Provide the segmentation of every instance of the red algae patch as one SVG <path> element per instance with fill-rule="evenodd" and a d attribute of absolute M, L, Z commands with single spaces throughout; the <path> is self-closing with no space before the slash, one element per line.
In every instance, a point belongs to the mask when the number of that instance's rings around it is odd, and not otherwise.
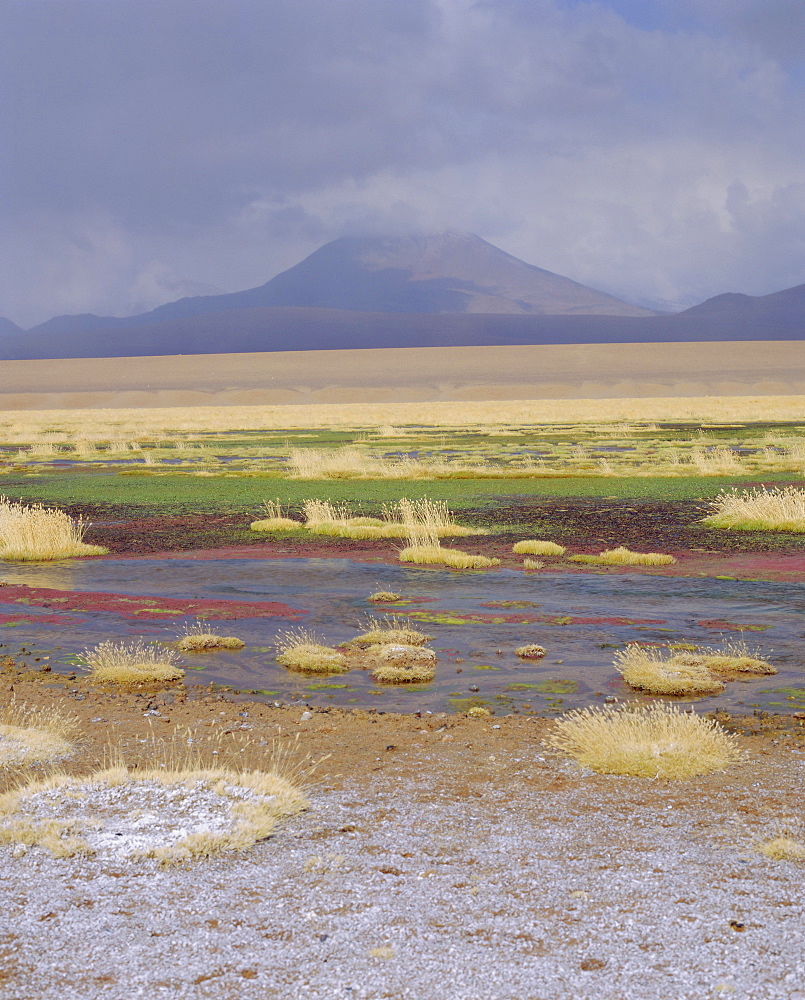
<path fill-rule="evenodd" d="M 155 598 L 111 593 L 66 591 L 7 584 L 2 590 L 2 604 L 17 603 L 35 607 L 52 608 L 55 604 L 59 610 L 113 614 L 131 620 L 164 620 L 169 617 L 195 616 L 210 619 L 230 620 L 244 618 L 267 618 L 276 617 L 298 621 L 307 612 L 279 602 L 254 602 L 208 599 L 183 599 L 164 597 Z M 38 623 L 44 621 L 43 617 L 8 616 L 15 621 L 27 620 Z M 63 622 L 64 618 L 47 617 Z"/>

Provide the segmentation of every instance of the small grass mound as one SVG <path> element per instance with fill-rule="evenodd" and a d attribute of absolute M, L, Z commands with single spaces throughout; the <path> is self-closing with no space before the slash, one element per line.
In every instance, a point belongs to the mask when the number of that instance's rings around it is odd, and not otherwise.
<path fill-rule="evenodd" d="M 725 690 L 724 682 L 713 676 L 702 658 L 688 654 L 668 655 L 665 650 L 647 648 L 634 644 L 629 644 L 626 649 L 615 654 L 615 667 L 630 687 L 657 695 L 688 696 L 715 694 Z"/>
<path fill-rule="evenodd" d="M 493 712 L 489 709 L 485 707 L 476 705 L 469 708 L 466 713 L 470 718 L 483 718 L 492 716 Z"/>
<path fill-rule="evenodd" d="M 548 747 L 570 756 L 580 764 L 596 772 L 648 778 L 685 779 L 721 770 L 744 759 L 736 744 L 736 738 L 723 730 L 717 723 L 663 704 L 655 704 L 647 707 L 597 708 L 572 711 L 556 722 L 554 730 L 542 743 Z"/>
<path fill-rule="evenodd" d="M 336 674 L 348 672 L 351 668 L 346 656 L 336 648 L 322 644 L 314 632 L 302 629 L 280 633 L 275 641 L 277 652 L 277 662 L 293 671 L 314 674 Z"/>
<path fill-rule="evenodd" d="M 250 530 L 261 532 L 276 532 L 300 529 L 305 528 L 302 523 L 293 519 L 284 517 L 272 517 L 253 521 L 250 525 Z"/>
<path fill-rule="evenodd" d="M 444 548 L 440 544 L 431 545 L 410 545 L 399 551 L 399 561 L 417 564 L 434 564 L 443 565 L 457 569 L 477 569 L 486 568 L 500 564 L 500 560 L 479 555 L 473 555 L 456 549 Z"/>
<path fill-rule="evenodd" d="M 523 569 L 528 571 L 533 570 L 538 570 L 544 568 L 545 564 L 542 560 L 538 560 L 527 558 L 523 562 Z"/>
<path fill-rule="evenodd" d="M 516 554 L 541 555 L 552 556 L 560 556 L 564 555 L 566 551 L 565 547 L 551 541 L 545 540 L 524 540 L 514 544 L 512 551 Z"/>
<path fill-rule="evenodd" d="M 375 603 L 390 603 L 402 600 L 402 595 L 388 591 L 378 591 L 368 596 L 367 601 Z"/>
<path fill-rule="evenodd" d="M 394 617 L 383 619 L 368 616 L 367 625 L 367 630 L 349 641 L 348 645 L 359 646 L 391 645 L 422 646 L 433 637 L 408 627 L 406 622 Z"/>
<path fill-rule="evenodd" d="M 183 651 L 199 652 L 229 649 L 242 649 L 245 645 L 244 641 L 236 637 L 222 636 L 212 633 L 197 633 L 187 635 L 178 641 L 177 648 Z"/>
<path fill-rule="evenodd" d="M 760 843 L 756 846 L 756 850 L 771 860 L 780 861 L 789 861 L 805 863 L 805 843 L 787 834 L 781 834 L 769 840 Z"/>
<path fill-rule="evenodd" d="M 683 663 L 700 664 L 707 668 L 710 672 L 728 679 L 743 675 L 775 675 L 778 669 L 761 657 L 759 650 L 750 648 L 742 639 L 724 642 L 720 648 L 705 647 L 697 651 L 675 657 L 675 661 Z"/>
<path fill-rule="evenodd" d="M 655 553 L 639 553 L 630 551 L 627 547 L 621 546 L 614 549 L 604 551 L 597 555 L 579 554 L 568 557 L 571 562 L 606 565 L 639 565 L 654 566 L 675 564 L 677 561 L 675 557 L 669 554 Z"/>
<path fill-rule="evenodd" d="M 152 646 L 146 646 L 141 637 L 130 643 L 115 643 L 111 641 L 105 641 L 94 648 L 85 650 L 81 658 L 89 669 L 91 680 L 97 682 L 110 682 L 122 685 L 134 685 L 146 683 L 177 681 L 184 677 L 184 670 L 177 664 L 178 658 L 174 651 Z"/>
<path fill-rule="evenodd" d="M 522 659 L 533 660 L 540 659 L 544 656 L 546 651 L 545 648 L 537 644 L 528 644 L 518 647 L 515 651 L 515 655 Z"/>
<path fill-rule="evenodd" d="M 75 752 L 74 738 L 78 728 L 77 721 L 55 709 L 35 709 L 12 702 L 0 709 L 0 769 L 18 766 L 58 761 L 70 756 Z"/>
<path fill-rule="evenodd" d="M 433 650 L 425 649 L 420 646 L 400 644 L 371 646 L 365 653 L 373 661 L 370 670 L 372 677 L 376 680 L 387 683 L 425 683 L 433 680 L 435 676 L 436 654 Z"/>
<path fill-rule="evenodd" d="M 73 519 L 63 511 L 44 507 L 38 504 L 28 506 L 10 501 L 4 496 L 0 496 L 0 558 L 11 561 L 47 561 L 109 553 L 107 548 L 83 543 L 83 535 L 87 525 L 81 520 Z"/>
<path fill-rule="evenodd" d="M 805 490 L 792 487 L 773 489 L 762 487 L 757 489 L 722 491 L 711 503 L 712 513 L 700 522 L 708 527 L 737 530 L 761 530 L 805 533 Z"/>
<path fill-rule="evenodd" d="M 132 770 L 120 765 L 85 776 L 61 775 L 33 782 L 0 796 L 0 843 L 13 845 L 12 857 L 22 856 L 28 847 L 41 847 L 57 858 L 84 855 L 100 859 L 135 860 L 151 858 L 164 862 L 183 861 L 246 848 L 272 834 L 278 821 L 306 809 L 305 797 L 290 781 L 274 773 L 238 772 L 221 768 Z"/>

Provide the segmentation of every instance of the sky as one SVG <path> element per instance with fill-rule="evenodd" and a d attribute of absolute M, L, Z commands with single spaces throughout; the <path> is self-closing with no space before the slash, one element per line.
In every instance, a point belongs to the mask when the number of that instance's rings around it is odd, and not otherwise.
<path fill-rule="evenodd" d="M 0 313 L 25 328 L 62 313 L 134 314 L 186 295 L 239 290 L 261 284 L 331 239 L 346 235 L 472 232 L 528 262 L 635 302 L 679 309 L 728 290 L 762 295 L 805 282 L 805 4 L 800 0 L 115 0 L 0 0 Z"/>

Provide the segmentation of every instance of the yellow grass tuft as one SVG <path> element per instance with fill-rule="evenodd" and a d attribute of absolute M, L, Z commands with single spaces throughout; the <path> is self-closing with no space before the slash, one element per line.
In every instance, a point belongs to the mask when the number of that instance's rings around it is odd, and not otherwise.
<path fill-rule="evenodd" d="M 225 649 L 243 649 L 246 643 L 236 637 L 226 637 L 211 633 L 198 633 L 185 636 L 177 642 L 177 648 L 183 651 L 196 652 L 211 651 Z"/>
<path fill-rule="evenodd" d="M 314 632 L 302 628 L 279 633 L 275 641 L 278 654 L 276 658 L 279 663 L 292 671 L 315 674 L 335 674 L 348 672 L 351 668 L 346 656 L 336 648 L 322 644 Z"/>
<path fill-rule="evenodd" d="M 637 644 L 628 644 L 626 649 L 615 654 L 615 666 L 627 684 L 636 689 L 659 695 L 690 696 L 713 694 L 723 691 L 725 686 L 720 680 L 713 676 L 702 658 L 685 654 L 669 656 L 664 650 L 643 647 Z"/>
<path fill-rule="evenodd" d="M 569 557 L 569 561 L 581 563 L 607 565 L 644 565 L 653 566 L 674 564 L 678 561 L 672 555 L 657 553 L 638 553 L 630 551 L 627 547 L 622 546 L 617 548 L 603 551 L 598 555 L 577 554 Z"/>
<path fill-rule="evenodd" d="M 62 511 L 35 504 L 29 506 L 13 502 L 0 495 L 0 558 L 15 561 L 55 560 L 82 556 L 106 554 L 108 550 L 104 547 L 86 544 L 82 539 L 87 525 L 81 520 L 74 519 Z"/>
<path fill-rule="evenodd" d="M 478 555 L 473 555 L 456 549 L 442 548 L 436 531 L 429 528 L 412 526 L 407 535 L 408 545 L 399 552 L 399 561 L 420 564 L 439 564 L 458 569 L 478 569 L 498 565 L 500 560 Z"/>
<path fill-rule="evenodd" d="M 416 645 L 396 644 L 385 644 L 370 647 L 366 652 L 373 664 L 370 669 L 373 679 L 388 683 L 425 683 L 433 680 L 435 675 L 436 653 L 432 650 Z"/>
<path fill-rule="evenodd" d="M 516 554 L 522 554 L 560 556 L 564 555 L 566 551 L 565 547 L 551 541 L 545 540 L 524 540 L 514 544 L 513 551 Z"/>
<path fill-rule="evenodd" d="M 222 852 L 243 850 L 272 834 L 278 822 L 307 808 L 305 796 L 291 781 L 274 772 L 240 772 L 220 767 L 132 770 L 120 765 L 85 776 L 58 775 L 32 782 L 0 796 L 0 842 L 25 847 L 42 847 L 58 858 L 79 855 L 135 859 L 152 858 L 164 863 L 202 858 Z"/>
<path fill-rule="evenodd" d="M 542 560 L 537 560 L 526 558 L 523 562 L 523 570 L 536 570 L 544 568 L 545 564 Z"/>
<path fill-rule="evenodd" d="M 556 722 L 554 731 L 542 742 L 548 747 L 570 756 L 580 764 L 597 772 L 648 778 L 685 779 L 721 770 L 744 759 L 734 736 L 726 733 L 717 723 L 663 704 L 655 704 L 647 707 L 597 708 L 572 711 Z"/>
<path fill-rule="evenodd" d="M 702 519 L 702 523 L 709 527 L 740 530 L 766 530 L 792 532 L 805 532 L 805 490 L 792 487 L 773 489 L 762 487 L 758 489 L 723 491 L 711 502 L 712 514 Z"/>
<path fill-rule="evenodd" d="M 778 669 L 761 657 L 758 649 L 750 648 L 744 640 L 731 640 L 725 642 L 718 648 L 704 647 L 688 654 L 681 654 L 674 659 L 679 662 L 700 663 L 713 673 L 727 677 L 744 674 L 757 675 L 775 675 Z"/>
<path fill-rule="evenodd" d="M 349 645 L 363 646 L 388 645 L 422 646 L 433 637 L 408 627 L 406 622 L 395 617 L 379 618 L 368 616 L 366 631 L 349 641 Z"/>
<path fill-rule="evenodd" d="M 759 843 L 756 847 L 757 851 L 772 860 L 779 861 L 805 862 L 805 843 L 789 835 L 782 834 L 767 841 Z"/>
<path fill-rule="evenodd" d="M 270 532 L 302 529 L 304 525 L 300 522 L 288 517 L 279 499 L 271 501 L 265 501 L 263 505 L 265 514 L 265 518 L 251 522 L 250 529 L 255 531 Z"/>
<path fill-rule="evenodd" d="M 90 680 L 97 682 L 110 682 L 122 685 L 135 685 L 145 683 L 176 681 L 184 677 L 184 670 L 176 664 L 178 659 L 175 651 L 146 645 L 141 637 L 130 643 L 117 643 L 106 641 L 91 649 L 85 650 L 81 657 L 90 672 Z"/>
<path fill-rule="evenodd" d="M 78 721 L 54 708 L 34 708 L 19 704 L 14 699 L 0 710 L 0 769 L 16 766 L 59 761 L 72 755 L 76 749 L 74 739 L 78 730 Z"/>
<path fill-rule="evenodd" d="M 491 716 L 493 714 L 491 710 L 482 706 L 474 706 L 469 708 L 466 714 L 472 718 L 482 718 Z"/>
<path fill-rule="evenodd" d="M 368 596 L 366 600 L 375 603 L 389 603 L 398 601 L 402 599 L 402 595 L 388 591 L 378 591 Z"/>
<path fill-rule="evenodd" d="M 540 645 L 531 643 L 533 644 L 527 644 L 517 648 L 514 654 L 520 658 L 532 660 L 544 657 L 546 651 L 545 648 Z"/>

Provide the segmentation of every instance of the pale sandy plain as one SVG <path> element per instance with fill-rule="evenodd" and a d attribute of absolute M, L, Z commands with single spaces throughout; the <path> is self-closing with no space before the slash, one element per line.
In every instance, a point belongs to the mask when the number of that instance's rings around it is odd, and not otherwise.
<path fill-rule="evenodd" d="M 0 361 L 0 410 L 19 410 L 287 404 L 574 399 L 728 396 L 781 396 L 805 394 L 805 341 L 414 348 L 174 356 L 130 358 Z"/>

